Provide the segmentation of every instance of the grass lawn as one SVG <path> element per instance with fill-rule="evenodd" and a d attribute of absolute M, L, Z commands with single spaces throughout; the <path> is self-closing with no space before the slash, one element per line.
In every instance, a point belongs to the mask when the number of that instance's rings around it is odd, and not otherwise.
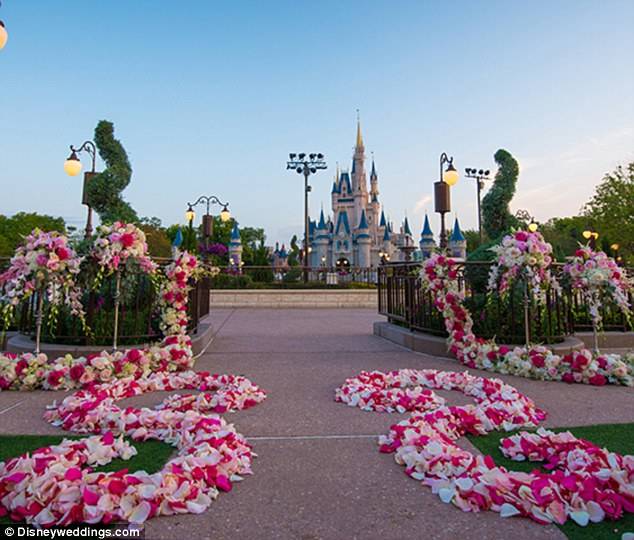
<path fill-rule="evenodd" d="M 571 431 L 576 437 L 589 440 L 598 446 L 620 454 L 634 454 L 634 424 L 609 424 L 605 425 L 564 428 L 556 428 L 552 431 Z M 572 540 L 620 540 L 623 533 L 628 532 L 634 532 L 634 514 L 624 514 L 624 517 L 617 521 L 604 521 L 600 523 L 590 523 L 585 527 L 578 526 L 574 521 L 568 520 L 560 529 Z M 529 472 L 539 467 L 539 462 L 519 462 L 510 460 L 504 457 L 499 449 L 499 441 L 511 433 L 494 432 L 486 436 L 469 436 L 469 441 L 484 454 L 488 454 L 492 456 L 497 464 L 505 467 L 510 470 Z"/>
<path fill-rule="evenodd" d="M 151 473 L 159 471 L 174 452 L 175 448 L 162 442 L 153 440 L 142 442 L 137 442 L 127 439 L 136 448 L 138 453 L 129 460 L 116 459 L 104 466 L 94 468 L 95 471 L 112 472 L 126 468 L 131 472 L 142 470 Z M 48 435 L 44 436 L 32 435 L 0 435 L 0 461 L 4 461 L 10 458 L 48 446 L 58 444 L 64 439 L 71 439 L 76 440 L 83 437 L 62 435 L 58 436 Z M 14 523 L 9 517 L 0 518 L 1 524 Z"/>

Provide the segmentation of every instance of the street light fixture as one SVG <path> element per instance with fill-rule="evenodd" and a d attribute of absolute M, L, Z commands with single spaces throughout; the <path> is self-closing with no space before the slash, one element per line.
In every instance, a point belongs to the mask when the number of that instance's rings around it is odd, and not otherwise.
<path fill-rule="evenodd" d="M 287 163 L 287 170 L 294 170 L 299 174 L 303 174 L 305 182 L 304 187 L 304 238 L 303 261 L 304 270 L 303 272 L 304 282 L 308 281 L 309 232 L 308 201 L 308 195 L 311 190 L 308 179 L 311 174 L 315 174 L 319 170 L 327 169 L 323 153 L 312 153 L 308 155 L 308 159 L 306 159 L 307 153 L 289 153 L 289 160 Z"/>
<path fill-rule="evenodd" d="M 213 217 L 210 213 L 210 206 L 214 204 L 224 207 L 220 213 L 220 218 L 222 222 L 226 222 L 231 219 L 231 215 L 228 209 L 228 203 L 224 203 L 216 195 L 206 196 L 202 195 L 194 203 L 187 203 L 188 207 L 185 216 L 190 225 L 190 228 L 193 228 L 193 223 L 195 216 L 194 207 L 200 204 L 206 203 L 206 212 L 203 216 L 203 235 L 205 247 L 208 247 L 209 239 L 213 233 Z"/>
<path fill-rule="evenodd" d="M 489 170 L 478 169 L 472 168 L 465 168 L 466 178 L 471 178 L 476 180 L 477 190 L 477 202 L 478 222 L 478 226 L 480 242 L 482 243 L 483 239 L 482 225 L 481 218 L 481 191 L 484 187 L 484 181 L 490 180 L 489 176 L 490 172 Z"/>
<path fill-rule="evenodd" d="M 459 178 L 458 173 L 453 164 L 453 157 L 449 157 L 444 151 L 440 157 L 440 172 L 439 181 L 435 182 L 434 186 L 435 190 L 435 211 L 441 215 L 440 248 L 445 250 L 447 246 L 447 233 L 445 225 L 445 214 L 451 211 L 450 187 L 456 184 Z M 443 165 L 447 163 L 446 170 L 443 171 Z"/>
<path fill-rule="evenodd" d="M 0 50 L 3 49 L 6 44 L 8 40 L 8 34 L 5 27 L 4 23 L 1 19 L 0 22 Z M 0 1 L 0 5 L 1 7 L 1 3 Z"/>
<path fill-rule="evenodd" d="M 583 231 L 582 236 L 587 240 L 589 245 L 593 250 L 596 249 L 596 242 L 599 236 L 599 233 L 588 229 Z"/>
<path fill-rule="evenodd" d="M 96 146 L 93 141 L 89 140 L 83 143 L 78 149 L 71 145 L 70 146 L 71 153 L 64 163 L 64 170 L 70 176 L 75 176 L 79 175 L 82 169 L 82 164 L 78 155 L 85 151 L 91 156 L 91 171 L 84 173 L 84 181 L 82 195 L 82 204 L 86 205 L 88 209 L 87 221 L 85 231 L 85 238 L 89 238 L 92 234 L 92 208 L 90 204 L 86 188 L 88 183 L 96 174 Z"/>

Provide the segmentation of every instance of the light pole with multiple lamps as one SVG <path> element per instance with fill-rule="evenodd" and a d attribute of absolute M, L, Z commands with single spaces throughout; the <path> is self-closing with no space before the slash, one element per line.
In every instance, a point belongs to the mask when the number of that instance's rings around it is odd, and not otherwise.
<path fill-rule="evenodd" d="M 309 154 L 303 153 L 296 154 L 290 152 L 287 164 L 287 170 L 294 170 L 299 174 L 303 174 L 305 182 L 304 185 L 304 228 L 303 271 L 304 282 L 308 282 L 309 251 L 310 251 L 308 243 L 309 239 L 308 195 L 311 190 L 308 180 L 310 175 L 327 168 L 323 153 L 313 153 Z"/>
<path fill-rule="evenodd" d="M 483 239 L 482 224 L 481 217 L 481 191 L 484 187 L 484 181 L 490 180 L 489 176 L 490 172 L 489 170 L 478 169 L 472 168 L 465 168 L 466 178 L 472 178 L 476 180 L 477 188 L 477 202 L 478 224 L 480 243 L 482 243 Z"/>
<path fill-rule="evenodd" d="M 445 214 L 451 211 L 451 206 L 450 187 L 456 184 L 459 178 L 458 173 L 453 164 L 453 157 L 449 157 L 444 151 L 440 157 L 440 173 L 439 180 L 434 184 L 435 202 L 435 212 L 440 213 L 441 217 L 440 248 L 447 249 L 447 231 L 445 225 Z M 447 164 L 446 170 L 443 172 L 443 164 Z"/>
<path fill-rule="evenodd" d="M 215 204 L 223 207 L 220 213 L 220 218 L 222 222 L 227 222 L 232 218 L 228 207 L 228 203 L 223 203 L 216 195 L 206 196 L 202 195 L 194 203 L 186 203 L 188 207 L 185 216 L 191 231 L 193 228 L 193 222 L 195 218 L 195 214 L 194 207 L 200 204 L 206 204 L 206 212 L 203 216 L 203 235 L 205 248 L 208 248 L 209 240 L 213 233 L 213 217 L 210 212 L 210 205 Z"/>
<path fill-rule="evenodd" d="M 589 245 L 593 250 L 596 249 L 597 240 L 599 236 L 599 233 L 595 231 L 589 229 L 583 231 L 582 235 L 584 239 L 588 240 Z"/>
<path fill-rule="evenodd" d="M 8 40 L 8 34 L 5 27 L 4 23 L 1 19 L 0 22 L 0 50 L 3 49 L 6 44 Z M 0 0 L 0 7 L 1 5 L 2 4 Z"/>
<path fill-rule="evenodd" d="M 87 187 L 88 183 L 96 174 L 96 146 L 93 141 L 87 140 L 78 149 L 70 145 L 71 154 L 64 163 L 64 170 L 70 176 L 78 176 L 82 169 L 82 165 L 78 155 L 85 151 L 91 156 L 91 170 L 84 173 L 84 181 L 82 193 L 82 204 L 86 205 L 88 209 L 87 219 L 85 231 L 85 238 L 89 238 L 92 234 L 92 209 L 87 192 Z"/>

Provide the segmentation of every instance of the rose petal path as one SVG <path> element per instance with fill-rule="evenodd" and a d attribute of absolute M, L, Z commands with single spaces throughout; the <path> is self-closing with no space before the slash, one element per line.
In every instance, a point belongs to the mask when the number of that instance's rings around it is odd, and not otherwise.
<path fill-rule="evenodd" d="M 254 474 L 215 502 L 204 514 L 152 519 L 146 525 L 146 539 L 217 538 L 274 538 L 303 540 L 353 538 L 390 540 L 400 538 L 466 539 L 565 538 L 556 526 L 541 526 L 524 519 L 504 519 L 489 511 L 470 515 L 440 501 L 437 497 L 404 474 L 391 455 L 379 454 L 374 435 L 385 434 L 390 425 L 405 415 L 371 414 L 333 402 L 334 390 L 344 380 L 362 370 L 412 368 L 462 370 L 457 361 L 413 353 L 372 335 L 372 322 L 380 318 L 373 310 L 246 309 L 242 310 L 216 310 L 212 315 L 217 334 L 207 353 L 198 360 L 196 369 L 245 375 L 268 392 L 266 401 L 252 409 L 224 416 L 251 440 L 258 457 L 253 464 Z M 623 387 L 599 387 L 537 381 L 495 374 L 528 396 L 550 414 L 544 425 L 550 427 L 605 423 L 634 422 L 634 389 Z M 0 397 L 0 433 L 60 434 L 59 428 L 52 427 L 41 418 L 46 406 L 65 392 L 1 392 Z M 155 405 L 166 396 L 156 393 L 120 402 L 138 405 Z M 437 392 L 456 405 L 469 402 L 457 392 Z M 488 377 L 493 374 L 471 369 L 474 374 Z M 465 439 L 460 443 L 475 451 Z"/>

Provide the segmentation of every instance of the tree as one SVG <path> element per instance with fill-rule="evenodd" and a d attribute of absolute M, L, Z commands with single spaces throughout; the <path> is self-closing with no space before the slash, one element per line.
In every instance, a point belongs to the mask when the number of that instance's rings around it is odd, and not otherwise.
<path fill-rule="evenodd" d="M 4 257 L 8 257 L 12 256 L 15 250 L 23 240 L 33 229 L 38 228 L 44 231 L 57 231 L 64 234 L 66 233 L 66 226 L 63 218 L 32 213 L 21 212 L 9 217 L 0 214 L 0 256 Z"/>
<path fill-rule="evenodd" d="M 126 152 L 119 140 L 114 137 L 114 126 L 110 121 L 101 120 L 96 127 L 94 140 L 100 156 L 106 165 L 106 170 L 93 176 L 87 184 L 87 196 L 91 206 L 98 213 L 102 223 L 111 223 L 115 221 L 134 222 L 138 221 L 138 216 L 129 203 L 123 200 L 121 193 L 130 184 L 132 169 Z"/>
<path fill-rule="evenodd" d="M 140 227 L 146 235 L 146 240 L 148 247 L 149 254 L 153 257 L 169 258 L 172 254 L 171 247 L 171 241 L 167 234 L 166 229 L 162 227 L 161 219 L 154 217 L 150 218 L 146 217 L 140 218 Z"/>
<path fill-rule="evenodd" d="M 300 265 L 300 247 L 299 247 L 297 234 L 292 236 L 290 243 L 290 249 L 288 253 L 288 266 L 296 266 Z M 301 261 L 301 264 L 303 264 L 303 261 Z"/>
<path fill-rule="evenodd" d="M 591 219 L 585 216 L 572 216 L 574 217 L 552 218 L 538 228 L 546 240 L 552 245 L 555 259 L 559 261 L 564 261 L 567 256 L 573 255 L 580 242 L 585 243 L 582 235 L 583 231 L 588 229 L 595 230 L 595 225 Z"/>
<path fill-rule="evenodd" d="M 608 238 L 612 241 L 619 244 L 622 255 L 627 262 L 634 262 L 634 161 L 625 167 L 619 166 L 612 172 L 605 175 L 592 198 L 584 207 L 583 211 L 585 216 L 592 219 L 596 224 L 596 229 L 604 239 Z"/>
<path fill-rule="evenodd" d="M 482 243 L 486 243 L 488 240 L 486 236 L 483 236 L 483 242 L 480 241 L 480 236 L 479 231 L 475 230 L 464 230 L 463 233 L 467 242 L 467 253 L 470 253 L 476 250 Z"/>
<path fill-rule="evenodd" d="M 482 207 L 483 227 L 489 239 L 496 239 L 517 225 L 517 221 L 509 210 L 509 204 L 515 193 L 519 169 L 518 163 L 508 151 L 500 149 L 495 153 L 494 158 L 499 167 L 491 188 L 482 200 Z"/>

